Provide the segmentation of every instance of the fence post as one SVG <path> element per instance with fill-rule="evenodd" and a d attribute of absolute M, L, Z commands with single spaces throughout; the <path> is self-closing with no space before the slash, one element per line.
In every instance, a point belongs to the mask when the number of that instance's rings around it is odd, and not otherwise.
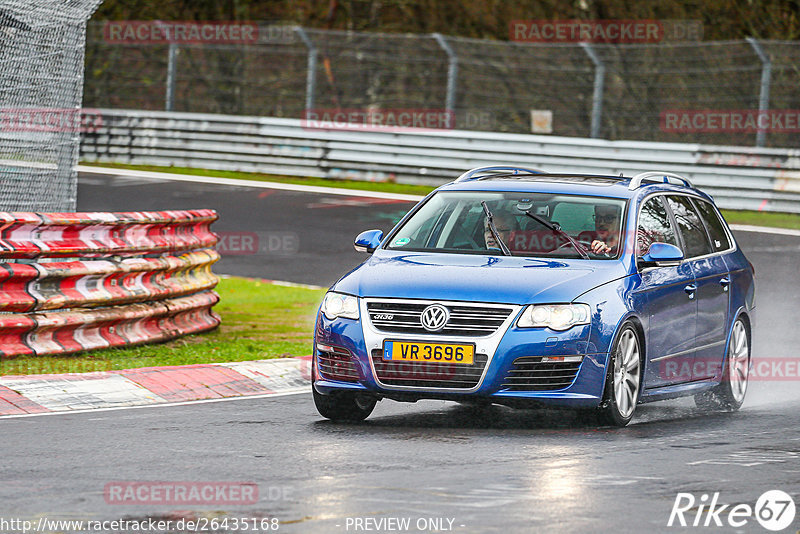
<path fill-rule="evenodd" d="M 455 122 L 455 103 L 457 87 L 458 63 L 458 56 L 443 36 L 437 32 L 431 35 L 448 56 L 448 70 L 445 109 Z"/>
<path fill-rule="evenodd" d="M 605 66 L 590 44 L 583 42 L 580 44 L 595 66 L 595 72 L 593 98 L 591 121 L 591 132 L 590 137 L 595 138 L 599 138 L 600 134 L 603 101 Z"/>
<path fill-rule="evenodd" d="M 166 111 L 173 111 L 174 107 L 176 67 L 176 62 L 178 51 L 178 45 L 174 42 L 169 44 L 168 53 L 168 60 L 167 71 L 166 88 L 165 107 Z"/>
<path fill-rule="evenodd" d="M 314 96 L 316 84 L 316 70 L 318 51 L 313 42 L 309 37 L 304 29 L 299 26 L 295 26 L 295 31 L 308 49 L 307 72 L 306 95 L 305 107 L 306 113 L 314 108 Z"/>
<path fill-rule="evenodd" d="M 755 38 L 747 37 L 746 39 L 759 57 L 762 64 L 762 68 L 759 101 L 759 118 L 769 110 L 769 98 L 771 79 L 771 61 L 764 51 L 759 42 Z M 758 129 L 756 139 L 756 147 L 764 147 L 766 138 L 766 129 Z"/>

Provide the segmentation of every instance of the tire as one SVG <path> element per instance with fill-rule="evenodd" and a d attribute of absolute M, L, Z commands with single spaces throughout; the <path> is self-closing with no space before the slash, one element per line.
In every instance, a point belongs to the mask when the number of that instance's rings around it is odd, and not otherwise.
<path fill-rule="evenodd" d="M 699 409 L 709 411 L 736 411 L 742 406 L 747 390 L 751 357 L 750 352 L 750 336 L 747 326 L 742 318 L 737 318 L 732 327 L 721 382 L 712 390 L 695 395 L 695 404 Z"/>
<path fill-rule="evenodd" d="M 634 414 L 641 390 L 642 358 L 641 342 L 637 331 L 631 323 L 625 323 L 622 328 L 613 346 L 607 368 L 603 400 L 597 410 L 597 419 L 600 424 L 621 427 L 628 425 Z"/>
<path fill-rule="evenodd" d="M 314 402 L 319 414 L 328 419 L 338 422 L 360 422 L 367 418 L 373 411 L 378 400 L 371 396 L 346 392 L 328 395 L 323 395 L 317 392 L 312 385 L 313 396 Z"/>

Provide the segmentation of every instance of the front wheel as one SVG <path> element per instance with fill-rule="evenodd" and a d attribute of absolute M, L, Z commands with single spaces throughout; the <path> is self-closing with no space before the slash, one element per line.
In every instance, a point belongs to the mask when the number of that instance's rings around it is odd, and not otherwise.
<path fill-rule="evenodd" d="M 611 360 L 608 364 L 604 397 L 597 413 L 600 424 L 624 427 L 631 421 L 639 398 L 641 379 L 641 353 L 639 337 L 633 325 L 629 323 L 624 325 L 618 337 L 610 354 Z"/>
<path fill-rule="evenodd" d="M 748 331 L 743 320 L 739 317 L 733 325 L 721 382 L 712 390 L 695 395 L 695 402 L 698 408 L 705 410 L 737 411 L 743 403 L 747 389 L 750 365 L 750 347 Z"/>
<path fill-rule="evenodd" d="M 320 415 L 328 419 L 339 422 L 358 422 L 364 420 L 372 413 L 377 402 L 377 398 L 366 395 L 350 393 L 350 392 L 327 395 L 323 395 L 318 392 L 312 387 L 314 403 Z"/>

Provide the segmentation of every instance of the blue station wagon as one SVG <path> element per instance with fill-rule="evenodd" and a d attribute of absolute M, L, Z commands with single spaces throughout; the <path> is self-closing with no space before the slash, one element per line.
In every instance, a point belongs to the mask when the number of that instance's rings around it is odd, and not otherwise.
<path fill-rule="evenodd" d="M 692 186 L 688 179 L 669 172 L 647 172 L 631 177 L 547 173 L 518 167 L 497 166 L 472 169 L 423 198 L 385 237 L 378 229 L 357 236 L 354 247 L 372 256 L 333 285 L 325 297 L 316 319 L 312 376 L 314 400 L 320 415 L 333 420 L 356 421 L 368 417 L 379 400 L 443 399 L 484 405 L 495 403 L 518 407 L 556 405 L 594 411 L 602 424 L 627 426 L 639 403 L 691 395 L 703 409 L 736 410 L 742 405 L 747 388 L 755 305 L 754 271 L 710 196 Z"/>

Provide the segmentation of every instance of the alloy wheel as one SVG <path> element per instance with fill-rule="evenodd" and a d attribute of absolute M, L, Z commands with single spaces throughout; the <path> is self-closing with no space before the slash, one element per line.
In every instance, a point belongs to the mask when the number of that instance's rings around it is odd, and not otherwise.
<path fill-rule="evenodd" d="M 640 353 L 638 340 L 633 330 L 627 329 L 622 335 L 619 341 L 617 352 L 614 362 L 614 372 L 613 381 L 615 398 L 620 415 L 624 418 L 630 417 L 634 411 L 638 397 L 640 382 Z"/>
<path fill-rule="evenodd" d="M 729 363 L 728 367 L 731 393 L 734 399 L 738 403 L 742 403 L 747 389 L 750 359 L 749 346 L 746 330 L 742 321 L 738 320 L 734 325 L 728 352 Z"/>

